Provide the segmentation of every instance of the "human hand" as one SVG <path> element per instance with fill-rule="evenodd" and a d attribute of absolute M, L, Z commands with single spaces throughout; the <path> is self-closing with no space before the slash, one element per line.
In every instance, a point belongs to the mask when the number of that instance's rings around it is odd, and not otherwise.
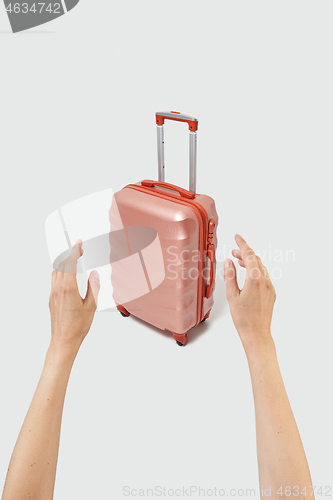
<path fill-rule="evenodd" d="M 240 265 L 246 268 L 246 275 L 244 287 L 241 291 L 238 287 L 236 269 L 234 264 L 231 259 L 226 259 L 224 263 L 225 270 L 224 275 L 227 296 L 233 321 L 245 349 L 253 345 L 258 345 L 271 339 L 271 333 L 270 331 L 273 308 L 276 298 L 275 290 L 271 282 L 267 269 L 262 263 L 260 259 L 240 235 L 236 235 L 235 240 L 240 250 L 232 250 L 232 255 L 237 258 Z"/>
<path fill-rule="evenodd" d="M 97 306 L 97 300 L 100 287 L 99 276 L 97 271 L 92 271 L 89 277 L 86 296 L 83 300 L 79 292 L 76 279 L 77 261 L 83 255 L 82 242 L 79 240 L 74 246 L 68 258 L 61 262 L 58 269 L 53 271 L 52 276 L 52 283 L 49 304 L 51 316 L 51 346 L 58 350 L 65 353 L 76 354 L 82 342 L 90 329 Z"/>

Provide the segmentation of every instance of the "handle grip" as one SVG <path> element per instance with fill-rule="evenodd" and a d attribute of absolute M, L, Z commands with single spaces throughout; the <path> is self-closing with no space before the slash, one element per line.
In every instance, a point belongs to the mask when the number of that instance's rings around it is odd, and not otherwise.
<path fill-rule="evenodd" d="M 215 274 L 216 261 L 215 252 L 215 248 L 213 244 L 209 244 L 208 247 L 207 256 L 210 261 L 210 280 L 209 284 L 206 289 L 206 298 L 210 298 L 212 292 L 214 276 Z"/>
<path fill-rule="evenodd" d="M 189 130 L 193 131 L 197 131 L 198 129 L 198 121 L 196 118 L 174 111 L 170 111 L 172 112 L 156 112 L 156 124 L 159 125 L 164 125 L 164 120 L 167 119 L 184 122 L 188 123 L 189 129 Z"/>
<path fill-rule="evenodd" d="M 191 192 L 187 190 L 171 184 L 163 182 L 147 180 L 141 181 L 141 185 L 147 187 L 152 187 L 156 186 L 157 187 L 161 187 L 172 190 L 177 192 L 182 196 L 188 199 L 192 199 L 195 197 L 195 193 Z"/>

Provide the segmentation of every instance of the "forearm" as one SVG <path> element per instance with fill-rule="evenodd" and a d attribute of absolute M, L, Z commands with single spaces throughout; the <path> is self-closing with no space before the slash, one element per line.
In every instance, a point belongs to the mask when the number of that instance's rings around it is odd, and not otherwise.
<path fill-rule="evenodd" d="M 284 497 L 285 487 L 290 487 L 293 494 L 299 492 L 298 498 L 312 497 L 311 478 L 305 454 L 294 416 L 287 395 L 279 367 L 273 339 L 269 335 L 269 340 L 256 345 L 248 346 L 246 353 L 249 365 L 253 389 L 255 406 L 257 443 L 260 485 L 266 492 L 271 488 L 271 498 L 280 499 Z M 280 494 L 277 493 L 280 488 Z"/>
<path fill-rule="evenodd" d="M 45 500 L 51 500 L 53 496 L 59 445 L 61 422 L 65 395 L 70 374 L 76 353 L 62 354 L 50 346 L 47 352 L 43 370 L 29 409 L 17 440 L 11 459 L 3 493 L 2 500 L 17 500 L 21 498 L 29 498 Z"/>

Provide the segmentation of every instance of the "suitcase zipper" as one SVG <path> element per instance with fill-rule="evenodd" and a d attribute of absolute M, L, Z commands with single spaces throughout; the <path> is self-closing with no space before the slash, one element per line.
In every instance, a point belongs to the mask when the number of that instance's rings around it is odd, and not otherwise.
<path fill-rule="evenodd" d="M 155 188 L 146 187 L 135 184 L 130 184 L 124 187 L 129 188 L 159 197 L 171 201 L 175 201 L 181 204 L 194 208 L 199 221 L 199 245 L 201 248 L 201 257 L 200 261 L 202 264 L 199 272 L 198 287 L 198 304 L 197 308 L 198 312 L 197 317 L 197 322 L 195 326 L 201 322 L 203 313 L 203 299 L 205 296 L 203 275 L 203 271 L 205 263 L 205 257 L 208 246 L 208 217 L 206 211 L 201 204 L 191 199 L 186 199 L 170 193 L 163 193 L 154 189 Z M 200 234 L 203 242 L 200 246 Z"/>

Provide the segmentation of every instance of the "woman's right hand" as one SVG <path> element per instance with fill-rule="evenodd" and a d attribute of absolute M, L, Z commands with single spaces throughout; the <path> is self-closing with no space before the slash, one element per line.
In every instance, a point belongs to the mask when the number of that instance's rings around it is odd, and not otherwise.
<path fill-rule="evenodd" d="M 231 259 L 226 259 L 224 263 L 224 276 L 227 296 L 233 321 L 245 349 L 251 346 L 265 343 L 271 339 L 271 322 L 274 304 L 276 299 L 275 289 L 271 282 L 268 272 L 260 259 L 241 236 L 237 234 L 235 240 L 239 248 L 232 251 L 233 256 L 238 259 L 239 264 L 246 269 L 246 275 L 244 287 L 240 290 L 238 286 L 236 269 L 234 264 Z"/>

